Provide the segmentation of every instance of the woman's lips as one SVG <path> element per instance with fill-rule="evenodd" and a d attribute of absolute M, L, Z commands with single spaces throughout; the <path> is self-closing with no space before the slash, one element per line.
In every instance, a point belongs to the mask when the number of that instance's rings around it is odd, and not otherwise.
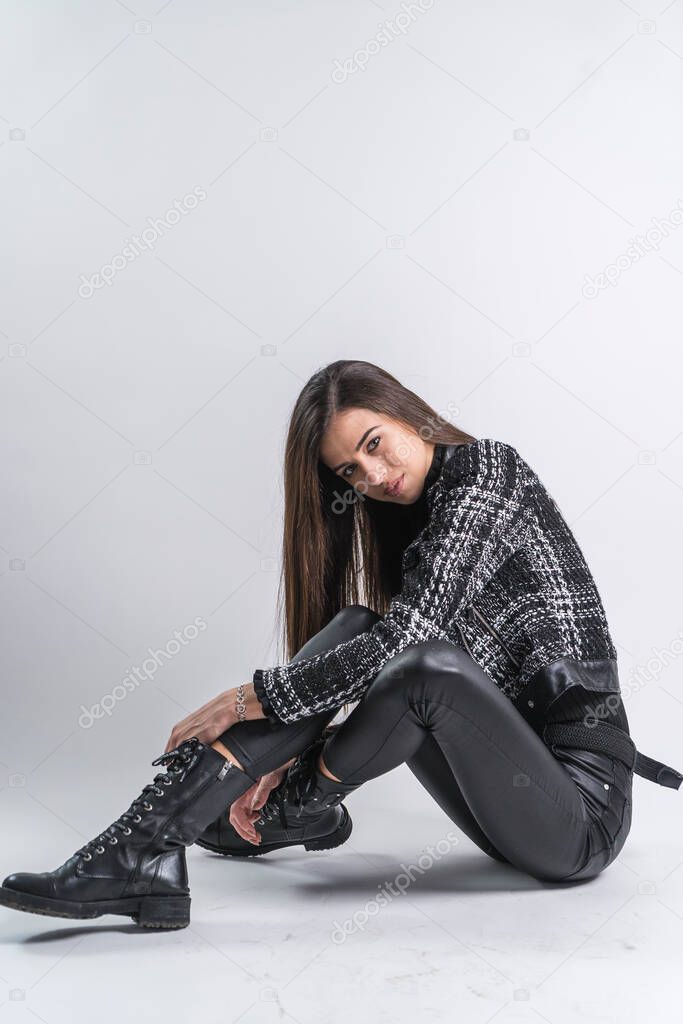
<path fill-rule="evenodd" d="M 404 474 L 402 474 L 393 484 L 385 488 L 385 494 L 391 496 L 395 496 L 399 493 L 402 488 L 404 479 Z"/>

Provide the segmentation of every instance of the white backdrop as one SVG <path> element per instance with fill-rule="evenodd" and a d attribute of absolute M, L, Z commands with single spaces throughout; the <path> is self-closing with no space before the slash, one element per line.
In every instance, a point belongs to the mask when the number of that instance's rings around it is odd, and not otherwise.
<path fill-rule="evenodd" d="M 675 2 L 382 3 L 371 0 L 288 2 L 4 2 L 0 42 L 0 166 L 3 210 L 0 327 L 3 498 L 0 507 L 3 692 L 0 813 L 8 834 L 5 871 L 52 867 L 111 820 L 137 792 L 175 722 L 217 693 L 280 660 L 274 619 L 282 510 L 282 449 L 288 416 L 299 390 L 314 370 L 337 358 L 364 358 L 384 366 L 467 431 L 510 441 L 540 474 L 573 528 L 598 582 L 614 637 L 633 736 L 641 750 L 681 768 L 683 417 L 681 401 L 683 4 Z M 634 825 L 617 870 L 666 931 L 683 915 L 681 795 L 636 779 Z M 381 845 L 384 798 L 445 829 L 445 819 L 404 767 L 353 798 L 368 850 Z M 27 988 L 39 974 L 33 964 L 18 982 Z M 656 885 L 656 900 L 641 896 L 643 883 Z M 29 925 L 13 916 L 9 934 Z"/>

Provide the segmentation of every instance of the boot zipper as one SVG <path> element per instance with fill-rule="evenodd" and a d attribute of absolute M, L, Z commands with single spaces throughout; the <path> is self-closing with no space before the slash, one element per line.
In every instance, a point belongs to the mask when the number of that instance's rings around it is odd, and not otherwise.
<path fill-rule="evenodd" d="M 498 632 L 487 620 L 478 609 L 471 605 L 466 609 L 474 616 L 476 616 L 491 635 L 497 640 L 508 656 L 518 669 L 521 667 L 521 663 L 511 652 Z"/>
<path fill-rule="evenodd" d="M 216 781 L 221 781 L 225 776 L 231 767 L 232 767 L 232 763 L 226 759 L 224 764 L 221 768 L 219 773 L 216 777 Z"/>

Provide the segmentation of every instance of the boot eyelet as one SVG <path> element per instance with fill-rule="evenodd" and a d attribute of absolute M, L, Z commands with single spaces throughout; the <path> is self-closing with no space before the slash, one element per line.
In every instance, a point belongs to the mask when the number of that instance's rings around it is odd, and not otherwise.
<path fill-rule="evenodd" d="M 92 860 L 92 854 L 88 853 L 82 855 L 82 857 L 84 861 L 88 861 Z"/>
<path fill-rule="evenodd" d="M 130 835 L 132 831 L 130 828 L 126 826 L 123 830 L 123 834 L 126 835 Z"/>
<path fill-rule="evenodd" d="M 137 814 L 135 814 L 132 820 L 137 823 L 141 821 L 141 815 Z"/>
<path fill-rule="evenodd" d="M 150 811 L 153 809 L 153 805 L 145 801 L 142 806 L 146 811 Z"/>
<path fill-rule="evenodd" d="M 97 846 L 95 852 L 99 854 L 103 854 L 105 852 L 105 848 L 102 846 Z"/>
<path fill-rule="evenodd" d="M 110 846 L 111 845 L 116 845 L 118 842 L 118 838 L 114 836 L 109 839 Z"/>
<path fill-rule="evenodd" d="M 173 779 L 169 776 L 167 776 L 162 779 L 164 785 L 168 786 L 172 785 L 173 781 Z"/>
<path fill-rule="evenodd" d="M 163 797 L 165 795 L 163 790 L 161 788 L 157 788 L 156 790 L 155 788 L 155 792 L 159 797 Z"/>

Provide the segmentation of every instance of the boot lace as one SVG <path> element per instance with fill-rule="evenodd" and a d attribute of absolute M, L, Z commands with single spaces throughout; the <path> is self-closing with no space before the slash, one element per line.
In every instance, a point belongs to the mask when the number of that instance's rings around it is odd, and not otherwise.
<path fill-rule="evenodd" d="M 128 821 L 137 824 L 142 820 L 142 813 L 151 811 L 154 805 L 146 798 L 152 791 L 159 797 L 163 797 L 165 793 L 164 787 L 172 786 L 174 782 L 182 782 L 200 757 L 200 740 L 196 737 L 191 737 L 173 749 L 164 753 L 152 761 L 152 765 L 166 765 L 166 771 L 157 773 L 152 782 L 145 784 L 139 796 L 135 798 L 127 810 L 122 814 L 100 834 L 83 845 L 75 854 L 85 861 L 90 861 L 94 853 L 100 855 L 105 852 L 105 842 L 113 846 L 119 842 L 117 831 L 128 837 L 132 831 Z"/>

